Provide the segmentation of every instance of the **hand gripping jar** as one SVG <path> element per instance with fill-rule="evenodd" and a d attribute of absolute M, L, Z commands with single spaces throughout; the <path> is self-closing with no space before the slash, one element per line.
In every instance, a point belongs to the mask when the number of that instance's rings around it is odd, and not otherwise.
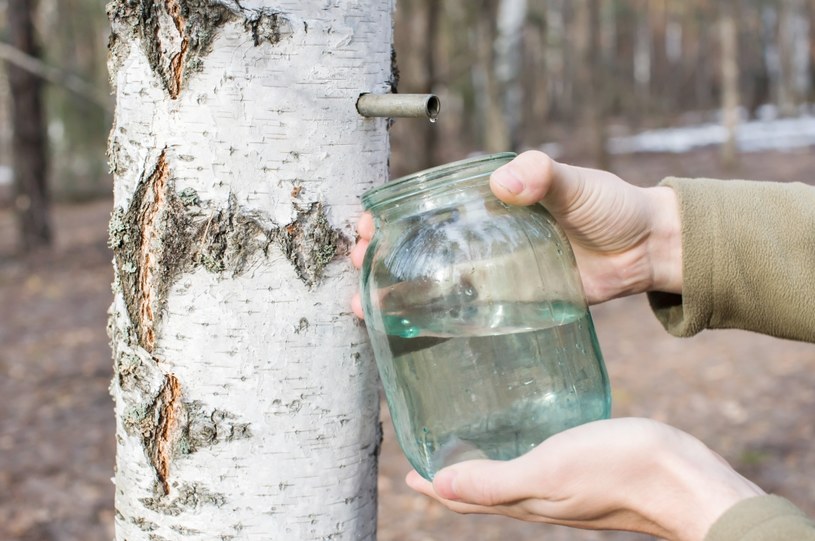
<path fill-rule="evenodd" d="M 610 416 L 610 392 L 608 379 L 571 247 L 561 229 L 542 206 L 512 207 L 494 198 L 489 187 L 489 174 L 515 156 L 505 153 L 465 160 L 423 171 L 388 183 L 363 194 L 363 206 L 375 216 L 375 234 L 366 252 L 361 275 L 362 301 L 365 319 L 398 441 L 410 463 L 424 478 L 431 479 L 440 468 L 463 460 L 479 458 L 506 460 L 522 455 L 553 434 L 586 422 Z"/>

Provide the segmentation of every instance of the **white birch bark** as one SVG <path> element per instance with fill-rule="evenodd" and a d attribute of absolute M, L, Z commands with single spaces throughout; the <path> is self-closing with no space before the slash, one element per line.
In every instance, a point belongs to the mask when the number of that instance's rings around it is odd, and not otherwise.
<path fill-rule="evenodd" d="M 107 5 L 112 24 L 110 66 L 117 104 L 108 153 L 115 178 L 115 207 L 110 226 L 117 273 L 109 328 L 116 373 L 111 386 L 117 417 L 116 539 L 129 541 L 258 539 L 271 540 L 375 539 L 376 522 L 376 460 L 380 438 L 376 373 L 361 327 L 347 309 L 358 279 L 344 257 L 353 237 L 360 193 L 387 178 L 388 141 L 385 119 L 362 119 L 354 108 L 359 93 L 390 88 L 393 0 L 141 0 L 116 0 Z"/>

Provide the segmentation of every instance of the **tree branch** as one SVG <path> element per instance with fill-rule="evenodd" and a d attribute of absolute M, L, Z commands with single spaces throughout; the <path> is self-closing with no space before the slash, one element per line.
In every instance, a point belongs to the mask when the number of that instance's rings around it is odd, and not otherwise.
<path fill-rule="evenodd" d="M 13 46 L 6 43 L 0 42 L 0 58 L 48 82 L 65 88 L 81 98 L 99 107 L 108 112 L 112 112 L 112 105 L 110 97 L 73 73 L 48 65 L 39 59 L 27 54 Z"/>

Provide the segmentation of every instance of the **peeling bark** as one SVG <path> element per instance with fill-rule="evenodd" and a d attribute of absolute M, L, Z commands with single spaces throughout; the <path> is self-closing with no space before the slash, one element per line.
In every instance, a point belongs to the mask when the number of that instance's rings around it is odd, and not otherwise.
<path fill-rule="evenodd" d="M 169 374 L 155 405 L 156 410 L 158 410 L 158 428 L 156 436 L 149 444 L 152 448 L 150 457 L 157 474 L 165 495 L 170 493 L 169 479 L 171 458 L 176 437 L 181 395 L 180 385 L 177 378 L 173 374 Z"/>
<path fill-rule="evenodd" d="M 213 492 L 198 484 L 183 484 L 177 488 L 175 496 L 171 498 L 163 496 L 142 499 L 145 508 L 164 515 L 177 516 L 189 509 L 198 509 L 205 506 L 221 507 L 226 503 L 223 494 Z M 178 532 L 179 525 L 169 527 Z"/>
<path fill-rule="evenodd" d="M 177 98 L 180 92 L 183 79 L 183 73 L 186 57 L 189 50 L 189 37 L 186 33 L 186 20 L 181 13 L 181 7 L 177 0 L 167 0 L 165 5 L 180 38 L 180 42 L 177 52 L 173 53 L 170 58 L 170 67 L 167 84 L 170 95 L 173 99 Z"/>
<path fill-rule="evenodd" d="M 191 222 L 180 199 L 175 194 L 167 163 L 166 153 L 162 151 L 153 170 L 140 183 L 127 211 L 117 207 L 113 212 L 109 226 L 109 246 L 113 249 L 118 279 L 125 297 L 131 322 L 137 329 L 140 345 L 149 352 L 153 352 L 158 321 L 167 291 L 177 276 L 189 268 Z"/>
<path fill-rule="evenodd" d="M 149 353 L 153 350 L 155 335 L 153 327 L 155 317 L 153 309 L 153 267 L 151 259 L 153 252 L 152 246 L 159 241 L 158 220 L 158 215 L 165 203 L 164 199 L 168 181 L 167 163 L 165 153 L 161 153 L 154 173 L 146 181 L 146 188 L 149 193 L 140 212 L 138 227 L 141 233 L 139 249 L 138 277 L 137 290 L 139 294 L 135 301 L 138 305 L 138 313 L 135 321 L 139 323 L 143 346 Z"/>

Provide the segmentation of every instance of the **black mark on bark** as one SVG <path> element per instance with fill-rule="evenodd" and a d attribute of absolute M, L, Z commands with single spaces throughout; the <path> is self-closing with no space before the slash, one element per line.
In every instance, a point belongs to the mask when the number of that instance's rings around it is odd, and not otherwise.
<path fill-rule="evenodd" d="M 254 45 L 258 46 L 264 43 L 268 43 L 274 45 L 292 34 L 293 30 L 288 19 L 280 13 L 269 9 L 261 9 L 255 11 L 251 10 L 246 13 L 245 17 L 244 28 L 251 33 Z"/>

